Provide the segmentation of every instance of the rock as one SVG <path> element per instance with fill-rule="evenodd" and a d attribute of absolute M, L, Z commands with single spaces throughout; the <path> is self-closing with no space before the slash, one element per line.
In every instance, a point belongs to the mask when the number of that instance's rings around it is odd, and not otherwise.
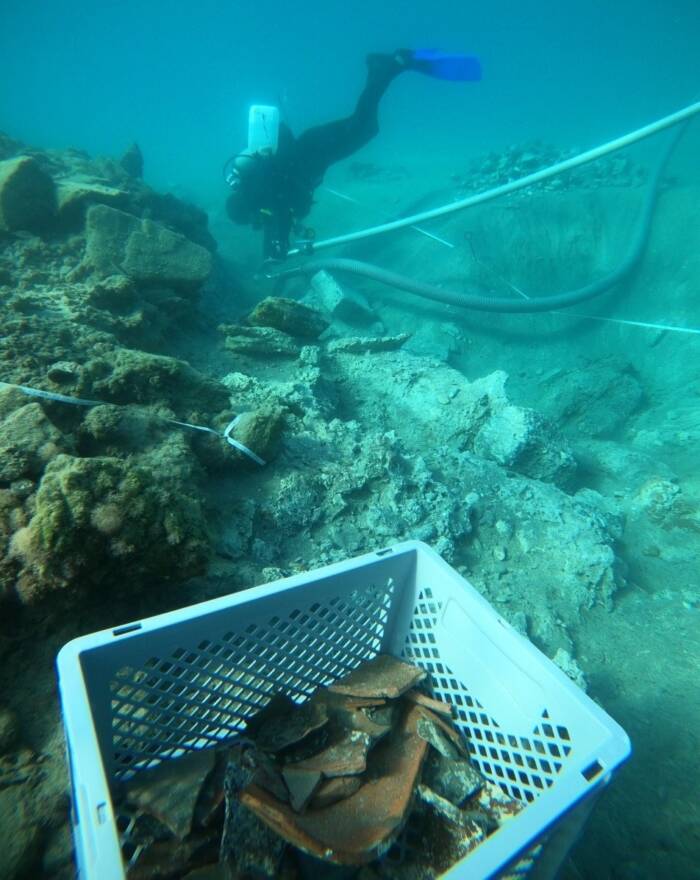
<path fill-rule="evenodd" d="M 186 420 L 198 413 L 217 413 L 228 406 L 228 394 L 224 386 L 202 374 L 184 361 L 174 358 L 126 348 L 115 348 L 108 355 L 91 358 L 83 366 L 84 387 L 80 396 L 122 404 L 141 403 L 168 403 L 182 417 Z"/>
<path fill-rule="evenodd" d="M 26 796 L 17 794 L 16 786 L 0 789 L 0 828 L 2 828 L 2 863 L 0 869 L 2 880 L 20 880 L 25 877 L 39 876 L 39 861 L 41 854 L 41 842 L 45 832 Z"/>
<path fill-rule="evenodd" d="M 283 411 L 280 407 L 269 406 L 250 412 L 242 413 L 236 426 L 233 431 L 232 436 L 266 462 L 270 461 L 276 456 L 279 446 L 283 425 Z M 250 461 L 246 456 L 245 460 Z"/>
<path fill-rule="evenodd" d="M 22 477 L 38 477 L 42 472 L 48 460 L 65 446 L 62 434 L 46 417 L 40 404 L 36 402 L 30 402 L 10 413 L 0 424 L 0 482 L 11 482 Z"/>
<path fill-rule="evenodd" d="M 257 304 L 246 320 L 251 326 L 271 327 L 281 331 L 293 337 L 301 337 L 315 339 L 319 337 L 329 325 L 329 321 L 319 312 L 315 309 L 291 299 L 280 297 L 267 297 Z"/>
<path fill-rule="evenodd" d="M 577 661 L 565 648 L 558 648 L 552 660 L 582 691 L 587 692 L 588 686 L 584 673 Z"/>
<path fill-rule="evenodd" d="M 23 230 L 39 230 L 49 225 L 55 214 L 56 209 L 54 184 L 50 176 L 42 170 L 36 160 L 28 156 L 20 156 L 0 162 L 0 229 L 8 231 Z"/>
<path fill-rule="evenodd" d="M 575 432 L 577 436 L 587 436 L 599 438 L 610 437 L 625 426 L 634 412 L 640 407 L 644 396 L 644 391 L 631 365 L 620 358 L 610 357 L 591 364 L 582 369 L 572 369 L 565 372 L 557 369 L 553 375 L 544 375 L 540 380 L 544 390 L 541 406 L 562 429 Z"/>
<path fill-rule="evenodd" d="M 342 288 L 334 278 L 323 270 L 314 275 L 311 280 L 311 291 L 304 296 L 304 301 L 309 305 L 320 309 L 335 320 L 344 322 L 353 325 L 369 325 L 377 321 L 377 317 L 366 298 L 357 292 L 347 288 Z"/>
<path fill-rule="evenodd" d="M 128 194 L 120 189 L 87 179 L 73 179 L 69 178 L 57 180 L 57 206 L 59 223 L 68 226 L 82 222 L 87 208 L 93 204 L 101 204 L 117 207 L 125 206 L 128 202 Z"/>
<path fill-rule="evenodd" d="M 71 385 L 78 381 L 81 371 L 81 367 L 77 362 L 71 361 L 59 361 L 51 365 L 47 371 L 47 378 L 51 381 L 59 385 Z"/>
<path fill-rule="evenodd" d="M 88 290 L 87 296 L 88 302 L 96 307 L 118 313 L 131 309 L 137 301 L 137 292 L 134 284 L 126 275 L 111 275 L 101 280 Z"/>
<path fill-rule="evenodd" d="M 19 598 L 27 604 L 52 591 L 66 591 L 75 598 L 83 592 L 106 582 L 123 590 L 137 590 L 149 585 L 155 579 L 162 582 L 172 578 L 185 578 L 201 572 L 208 554 L 208 535 L 202 500 L 197 492 L 193 462 L 188 458 L 182 437 L 173 433 L 147 455 L 142 455 L 137 464 L 112 457 L 79 458 L 60 454 L 48 464 L 37 491 L 33 514 L 28 524 L 15 533 L 12 545 L 13 555 L 23 563 L 16 587 Z"/>
<path fill-rule="evenodd" d="M 0 705 L 0 755 L 5 754 L 17 744 L 19 737 L 19 726 L 17 717 L 14 712 L 7 707 Z"/>
<path fill-rule="evenodd" d="M 143 156 L 138 144 L 134 142 L 129 147 L 119 161 L 120 166 L 132 177 L 139 179 L 143 177 Z"/>
<path fill-rule="evenodd" d="M 555 483 L 561 486 L 569 484 L 576 470 L 576 461 L 565 443 L 545 417 L 533 410 L 508 405 L 494 412 L 475 436 L 473 447 L 476 454 L 532 478 Z"/>
<path fill-rule="evenodd" d="M 133 199 L 134 210 L 142 216 L 150 218 L 161 223 L 167 227 L 180 233 L 192 242 L 200 245 L 212 253 L 217 249 L 216 241 L 208 230 L 208 216 L 203 210 L 169 193 L 161 194 L 152 190 L 144 184 L 140 184 L 141 190 Z"/>
<path fill-rule="evenodd" d="M 329 353 L 340 353 L 363 354 L 395 350 L 401 347 L 411 337 L 411 333 L 402 333 L 394 336 L 372 337 L 347 337 L 331 341 L 328 345 L 327 349 Z"/>
<path fill-rule="evenodd" d="M 257 357 L 291 357 L 296 358 L 300 352 L 300 346 L 286 333 L 271 327 L 249 327 L 228 325 L 221 328 L 226 335 L 225 342 L 226 348 L 237 353 Z"/>
<path fill-rule="evenodd" d="M 211 255 L 205 248 L 190 241 L 182 235 L 168 229 L 159 223 L 149 220 L 142 220 L 132 215 L 105 205 L 94 205 L 87 210 L 86 227 L 87 240 L 85 262 L 102 275 L 124 274 L 140 284 L 173 287 L 196 288 L 205 281 L 211 271 Z"/>

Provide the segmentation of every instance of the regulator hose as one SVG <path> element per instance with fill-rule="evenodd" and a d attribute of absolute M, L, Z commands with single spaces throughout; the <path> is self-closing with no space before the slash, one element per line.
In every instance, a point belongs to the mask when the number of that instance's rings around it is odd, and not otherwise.
<path fill-rule="evenodd" d="M 514 299 L 492 296 L 484 293 L 466 292 L 445 289 L 435 284 L 424 282 L 378 266 L 358 260 L 345 258 L 324 258 L 307 262 L 295 267 L 266 275 L 270 278 L 285 279 L 301 275 L 312 275 L 322 270 L 344 273 L 361 276 L 416 295 L 442 303 L 479 311 L 498 313 L 535 313 L 555 310 L 582 303 L 606 292 L 630 274 L 640 261 L 649 237 L 654 212 L 657 202 L 663 173 L 670 157 L 689 124 L 689 119 L 685 119 L 678 127 L 666 145 L 648 183 L 648 188 L 637 230 L 627 255 L 616 269 L 602 278 L 581 287 L 556 294 L 541 296 L 530 299 Z"/>

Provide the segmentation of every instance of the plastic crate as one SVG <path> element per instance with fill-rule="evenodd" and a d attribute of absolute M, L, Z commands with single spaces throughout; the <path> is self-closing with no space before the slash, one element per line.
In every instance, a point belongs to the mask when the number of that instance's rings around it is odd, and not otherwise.
<path fill-rule="evenodd" d="M 125 876 L 110 792 L 111 785 L 186 751 L 217 746 L 238 736 L 249 719 L 279 690 L 300 702 L 381 651 L 405 658 L 427 670 L 435 696 L 454 705 L 455 721 L 465 735 L 473 761 L 482 774 L 523 803 L 525 808 L 449 871 L 450 877 L 475 879 L 496 876 L 546 834 L 543 863 L 558 864 L 596 796 L 631 750 L 627 734 L 538 650 L 502 619 L 477 591 L 424 543 L 408 542 L 341 563 L 71 641 L 60 652 L 57 660 L 61 700 L 73 790 L 73 829 L 79 876 L 85 880 L 116 880 Z"/>

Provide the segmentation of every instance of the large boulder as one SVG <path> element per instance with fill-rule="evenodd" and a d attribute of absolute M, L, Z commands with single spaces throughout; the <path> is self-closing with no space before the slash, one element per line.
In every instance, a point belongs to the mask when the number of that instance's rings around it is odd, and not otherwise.
<path fill-rule="evenodd" d="M 140 284 L 169 287 L 196 288 L 205 281 L 211 270 L 211 255 L 205 248 L 190 241 L 185 237 L 152 220 L 138 218 L 130 214 L 105 205 L 93 205 L 86 213 L 86 263 L 103 275 L 123 274 Z"/>
<path fill-rule="evenodd" d="M 57 590 L 75 597 L 83 591 L 106 585 L 113 592 L 142 589 L 154 582 L 182 579 L 201 573 L 207 558 L 209 541 L 202 500 L 196 486 L 196 469 L 183 437 L 172 431 L 159 446 L 139 458 L 138 464 L 113 457 L 78 458 L 59 454 L 47 467 L 36 494 L 33 515 L 27 525 L 15 532 L 9 553 L 22 564 L 15 586 L 21 601 L 28 603 Z"/>
<path fill-rule="evenodd" d="M 126 205 L 128 200 L 128 194 L 122 190 L 94 180 L 78 177 L 57 180 L 57 204 L 58 220 L 61 225 L 82 224 L 86 209 L 93 204 L 104 204 L 117 207 L 122 207 Z"/>
<path fill-rule="evenodd" d="M 42 170 L 36 160 L 28 156 L 20 156 L 0 162 L 0 229 L 5 231 L 26 230 L 39 230 L 49 225 L 55 213 L 55 192 L 52 178 Z"/>

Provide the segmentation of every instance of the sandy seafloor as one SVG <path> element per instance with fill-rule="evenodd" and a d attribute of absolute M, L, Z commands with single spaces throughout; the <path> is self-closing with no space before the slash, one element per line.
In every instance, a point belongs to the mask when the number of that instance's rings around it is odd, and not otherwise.
<path fill-rule="evenodd" d="M 610 323 L 562 314 L 533 316 L 484 316 L 430 303 L 356 279 L 343 282 L 366 296 L 388 334 L 413 333 L 404 357 L 428 356 L 447 363 L 471 381 L 504 369 L 510 403 L 533 408 L 557 423 L 580 462 L 574 488 L 592 488 L 623 512 L 627 524 L 615 545 L 619 576 L 610 607 L 583 609 L 565 625 L 571 652 L 588 682 L 589 692 L 631 735 L 634 755 L 604 795 L 564 870 L 564 878 L 691 878 L 700 876 L 700 819 L 697 794 L 700 789 L 700 691 L 697 685 L 700 651 L 700 474 L 696 466 L 700 433 L 700 336 L 613 322 L 617 319 L 700 328 L 700 182 L 689 160 L 697 135 L 679 151 L 655 217 L 652 237 L 639 272 L 616 293 L 576 309 L 580 314 L 606 316 Z M 455 244 L 451 249 L 410 230 L 356 245 L 341 252 L 449 285 L 467 273 L 503 292 L 503 277 L 533 295 L 565 289 L 611 267 L 623 253 L 644 190 L 616 185 L 587 192 L 539 193 L 508 208 L 499 202 L 430 224 L 427 228 Z M 418 196 L 436 191 L 437 204 L 454 196 L 455 158 L 426 166 L 414 155 L 374 156 L 370 150 L 362 160 L 374 164 L 360 172 L 349 163 L 332 170 L 325 183 L 360 202 L 354 205 L 322 192 L 310 221 L 321 236 L 366 225 L 409 209 Z M 16 625 L 22 638 L 3 654 L 2 697 L 18 713 L 24 740 L 38 751 L 60 752 L 51 657 L 73 627 L 47 625 L 36 645 L 21 619 Z M 219 208 L 210 205 L 210 225 L 219 242 L 220 270 L 200 300 L 199 311 L 216 321 L 235 322 L 268 290 L 250 277 L 257 263 L 258 243 L 252 234 L 229 227 Z M 596 424 L 606 412 L 606 398 L 590 396 L 591 415 L 562 409 L 560 390 L 571 376 L 595 386 L 601 363 L 634 378 L 643 391 L 637 406 L 609 431 L 599 435 Z M 236 366 L 211 324 L 172 333 L 161 353 L 180 357 L 218 381 Z M 499 605 L 499 588 L 466 538 L 459 566 L 506 616 L 518 611 L 518 570 L 509 572 L 510 595 Z M 214 558 L 209 575 L 174 593 L 177 602 L 223 592 L 226 562 Z M 651 482 L 677 487 L 670 508 L 655 518 L 644 515 L 636 501 Z M 267 477 L 223 477 L 218 490 L 238 498 Z M 21 696 L 31 678 L 34 692 L 45 695 L 48 712 L 38 714 Z M 346 553 L 336 547 L 335 558 L 375 549 L 367 544 Z M 392 386 L 384 387 L 382 406 L 392 409 Z M 465 233 L 477 244 L 481 266 L 477 266 Z M 93 619 L 103 627 L 123 621 L 105 619 L 104 611 Z M 283 572 L 291 569 L 293 560 L 281 558 L 274 563 Z M 282 368 L 270 363 L 265 370 L 269 380 Z M 296 281 L 289 294 L 302 295 L 304 284 Z M 219 498 L 218 529 L 226 508 Z M 174 601 L 160 598 L 159 609 Z"/>

